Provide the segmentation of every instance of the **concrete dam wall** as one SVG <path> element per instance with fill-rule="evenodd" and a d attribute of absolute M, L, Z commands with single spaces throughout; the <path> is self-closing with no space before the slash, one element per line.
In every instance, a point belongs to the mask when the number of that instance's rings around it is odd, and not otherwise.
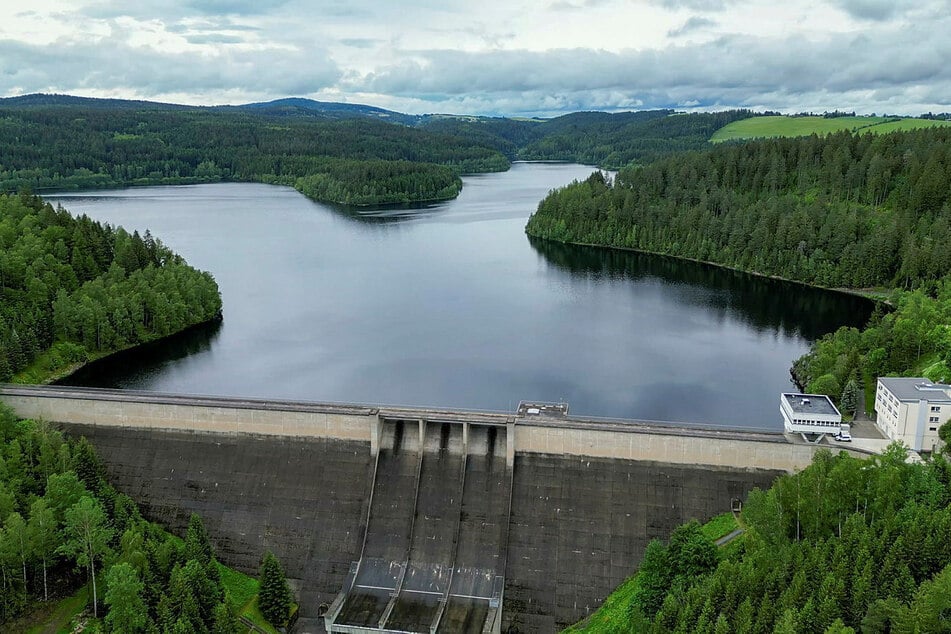
<path fill-rule="evenodd" d="M 0 386 L 0 397 L 21 415 L 60 423 L 67 434 L 88 436 L 103 458 L 113 483 L 140 503 L 146 516 L 182 533 L 191 512 L 200 512 L 224 562 L 253 573 L 265 548 L 278 554 L 298 588 L 304 631 L 317 631 L 328 609 L 348 631 L 489 631 L 552 632 L 591 613 L 615 586 L 632 573 L 651 537 L 666 537 L 675 526 L 694 518 L 703 520 L 724 511 L 755 486 L 766 487 L 779 473 L 805 467 L 815 448 L 788 442 L 781 434 L 702 431 L 573 418 L 202 398 L 94 390 Z"/>

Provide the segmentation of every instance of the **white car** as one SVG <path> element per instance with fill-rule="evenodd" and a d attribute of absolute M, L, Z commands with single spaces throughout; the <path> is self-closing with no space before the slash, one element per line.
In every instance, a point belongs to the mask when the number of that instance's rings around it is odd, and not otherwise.
<path fill-rule="evenodd" d="M 833 436 L 834 440 L 841 442 L 851 442 L 852 438 L 849 432 L 840 432 Z"/>

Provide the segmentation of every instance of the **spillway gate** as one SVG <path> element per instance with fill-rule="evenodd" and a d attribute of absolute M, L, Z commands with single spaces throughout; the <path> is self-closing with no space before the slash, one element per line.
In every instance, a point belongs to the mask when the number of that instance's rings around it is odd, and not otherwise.
<path fill-rule="evenodd" d="M 435 634 L 442 632 L 488 634 L 500 632 L 512 488 L 512 462 L 508 459 L 510 438 L 505 424 L 402 419 L 381 417 L 372 488 L 368 498 L 361 558 L 352 564 L 343 588 L 325 614 L 325 628 L 332 633 L 403 632 Z"/>

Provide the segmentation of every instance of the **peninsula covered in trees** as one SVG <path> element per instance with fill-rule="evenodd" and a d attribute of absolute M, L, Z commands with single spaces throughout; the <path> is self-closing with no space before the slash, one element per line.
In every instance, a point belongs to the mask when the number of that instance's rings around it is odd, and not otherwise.
<path fill-rule="evenodd" d="M 43 381 L 77 364 L 114 351 L 179 332 L 188 327 L 220 317 L 222 300 L 212 275 L 196 270 L 147 232 L 143 236 L 94 221 L 85 216 L 75 217 L 31 194 L 0 195 L 0 380 Z"/>

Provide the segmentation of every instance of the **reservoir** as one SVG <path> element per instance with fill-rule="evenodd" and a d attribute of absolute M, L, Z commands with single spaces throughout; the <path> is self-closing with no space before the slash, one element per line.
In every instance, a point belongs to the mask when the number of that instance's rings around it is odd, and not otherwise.
<path fill-rule="evenodd" d="M 664 257 L 530 241 L 523 232 L 528 217 L 550 189 L 587 177 L 593 168 L 570 164 L 516 163 L 509 172 L 465 177 L 463 193 L 455 200 L 419 209 L 353 212 L 313 202 L 288 187 L 238 183 L 124 189 L 46 196 L 74 213 L 142 232 L 147 229 L 194 266 L 212 272 L 222 290 L 224 321 L 92 365 L 67 380 L 73 384 L 197 394 L 513 411 L 520 400 L 567 401 L 577 415 L 673 421 L 780 430 L 779 392 L 793 390 L 788 367 L 818 338 L 842 325 L 862 326 L 872 310 L 870 301 Z"/>

